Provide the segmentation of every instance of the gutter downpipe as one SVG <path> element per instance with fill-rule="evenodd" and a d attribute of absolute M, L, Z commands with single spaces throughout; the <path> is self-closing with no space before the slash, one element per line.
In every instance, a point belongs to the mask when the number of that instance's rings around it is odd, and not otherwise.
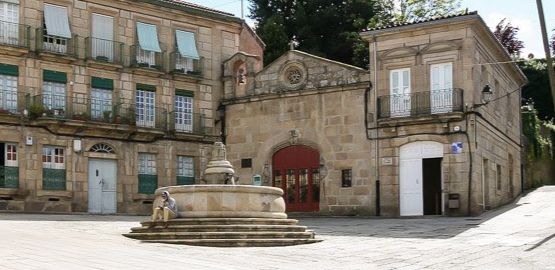
<path fill-rule="evenodd" d="M 376 211 L 376 216 L 380 216 L 381 214 L 380 182 L 380 173 L 379 150 L 379 129 L 376 129 L 375 151 L 376 181 Z M 376 108 L 374 116 L 374 122 L 376 126 L 378 122 L 377 99 L 378 84 L 377 65 L 377 40 L 375 36 L 372 36 L 373 43 L 372 48 L 373 46 L 373 56 L 372 54 L 373 59 L 374 79 L 374 84 L 373 88 L 375 88 L 373 102 L 374 100 L 374 107 Z M 368 131 L 365 132 L 368 134 Z"/>

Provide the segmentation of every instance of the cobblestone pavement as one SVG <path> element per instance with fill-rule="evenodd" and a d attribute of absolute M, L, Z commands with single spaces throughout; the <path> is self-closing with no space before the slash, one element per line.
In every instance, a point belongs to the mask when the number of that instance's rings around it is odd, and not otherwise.
<path fill-rule="evenodd" d="M 323 241 L 315 244 L 287 247 L 257 248 L 218 248 L 151 244 L 147 244 L 120 236 L 145 217 L 122 216 L 0 214 L 0 269 L 238 269 L 422 269 L 555 269 L 555 186 L 541 188 L 524 196 L 516 203 L 488 213 L 477 218 L 447 218 L 443 217 L 410 219 L 330 218 L 300 218 L 301 224 L 310 226 Z"/>

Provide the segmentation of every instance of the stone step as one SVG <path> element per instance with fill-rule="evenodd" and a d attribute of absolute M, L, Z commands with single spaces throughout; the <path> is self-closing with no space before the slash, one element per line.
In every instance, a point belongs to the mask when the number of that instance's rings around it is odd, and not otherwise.
<path fill-rule="evenodd" d="M 306 231 L 307 227 L 306 226 L 290 225 L 271 225 L 253 224 L 213 225 L 178 225 L 168 224 L 168 227 L 160 226 L 148 227 L 146 226 L 130 228 L 132 233 L 150 232 L 235 232 L 256 231 L 279 232 L 302 232 Z"/>
<path fill-rule="evenodd" d="M 223 247 L 260 247 L 283 246 L 287 246 L 304 244 L 308 244 L 320 242 L 323 240 L 310 238 L 311 239 L 299 239 L 281 238 L 279 239 L 183 239 L 161 240 L 146 240 L 141 242 L 151 243 L 155 243 L 178 244 L 200 246 Z"/>
<path fill-rule="evenodd" d="M 235 239 L 233 240 L 242 239 L 310 239 L 314 238 L 314 232 L 146 232 L 144 233 L 135 233 L 123 234 L 127 237 L 140 240 L 164 240 L 177 239 L 181 240 L 200 239 Z"/>
<path fill-rule="evenodd" d="M 250 224 L 273 225 L 294 225 L 298 223 L 298 221 L 294 219 L 282 219 L 260 218 L 179 218 L 168 221 L 168 227 L 174 225 L 222 225 L 245 224 Z M 154 222 L 150 221 L 144 221 L 140 223 L 143 226 L 149 226 L 153 225 L 158 226 L 163 226 L 166 224 L 162 221 L 158 221 Z"/>

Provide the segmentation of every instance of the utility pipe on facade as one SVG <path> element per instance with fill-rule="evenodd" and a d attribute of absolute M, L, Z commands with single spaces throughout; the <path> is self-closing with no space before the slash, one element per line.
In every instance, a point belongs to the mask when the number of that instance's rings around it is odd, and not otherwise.
<path fill-rule="evenodd" d="M 380 191 L 379 193 L 381 187 L 380 182 L 380 173 L 379 150 L 379 129 L 375 129 L 376 133 L 375 148 L 375 153 L 376 179 L 375 183 L 376 187 L 376 216 L 381 216 L 381 206 Z M 377 128 L 378 120 L 378 116 L 379 112 L 377 110 L 378 106 L 377 105 L 378 86 L 377 63 L 377 40 L 374 35 L 372 39 L 373 41 L 373 53 L 372 58 L 373 56 L 374 80 L 374 97 L 373 102 L 374 100 L 374 106 L 376 109 L 374 116 L 374 124 Z"/>
<path fill-rule="evenodd" d="M 547 33 L 544 15 L 542 1 L 540 0 L 536 0 L 541 29 L 542 35 L 542 39 L 544 47 L 546 60 L 547 64 L 547 70 L 549 78 L 550 85 L 553 105 L 555 109 L 555 71 L 554 69 L 550 51 Z"/>

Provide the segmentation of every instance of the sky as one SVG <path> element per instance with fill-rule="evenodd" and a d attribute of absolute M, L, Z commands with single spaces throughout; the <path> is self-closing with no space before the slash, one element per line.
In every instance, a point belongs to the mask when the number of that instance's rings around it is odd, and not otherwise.
<path fill-rule="evenodd" d="M 502 18 L 506 18 L 512 25 L 521 28 L 517 37 L 524 42 L 525 47 L 522 52 L 522 56 L 526 57 L 530 52 L 537 58 L 542 58 L 545 56 L 541 37 L 541 33 L 536 4 L 536 0 L 462 0 L 462 8 L 468 8 L 470 12 L 477 10 L 480 15 L 492 30 Z M 241 4 L 242 0 L 185 0 L 187 1 L 234 14 L 239 17 L 241 16 Z M 543 7 L 549 36 L 554 35 L 555 21 L 555 0 L 543 0 Z M 253 26 L 254 22 L 248 18 L 248 0 L 244 0 L 244 14 L 248 24 Z"/>

